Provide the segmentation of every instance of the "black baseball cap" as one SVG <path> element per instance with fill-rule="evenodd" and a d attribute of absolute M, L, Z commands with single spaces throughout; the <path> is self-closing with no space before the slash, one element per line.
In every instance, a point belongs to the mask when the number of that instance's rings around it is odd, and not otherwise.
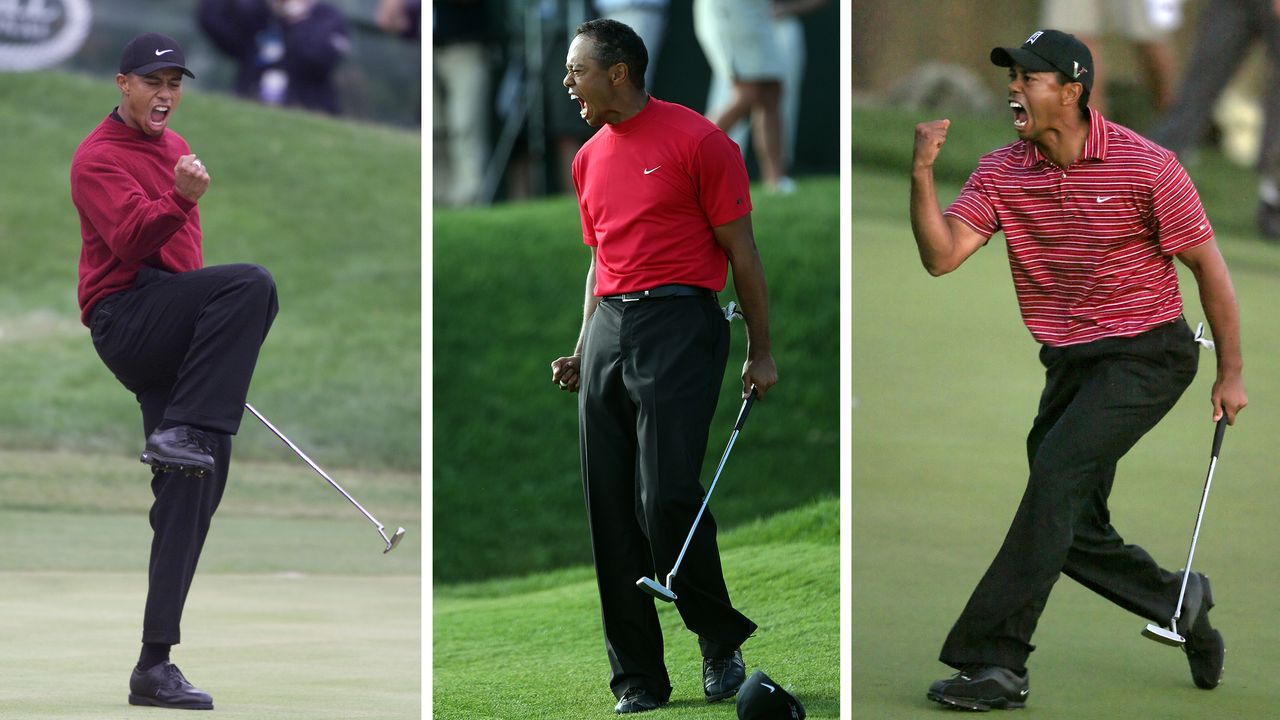
<path fill-rule="evenodd" d="M 743 683 L 738 692 L 736 703 L 736 709 L 739 720 L 805 720 L 805 710 L 799 701 L 761 671 L 757 670 Z"/>
<path fill-rule="evenodd" d="M 180 69 L 187 77 L 195 78 L 194 74 L 185 67 L 185 59 L 182 49 L 174 39 L 158 33 L 145 33 L 132 39 L 123 49 L 119 69 L 120 74 L 134 73 L 140 75 L 146 75 L 160 69 L 172 67 Z"/>
<path fill-rule="evenodd" d="M 1091 90 L 1094 72 L 1092 55 L 1087 46 L 1071 34 L 1056 30 L 1048 29 L 1035 31 L 1019 48 L 996 47 L 991 50 L 990 59 L 993 64 L 1003 67 L 1011 67 L 1016 63 L 1029 72 L 1061 72 L 1074 81 L 1082 83 L 1086 90 Z"/>

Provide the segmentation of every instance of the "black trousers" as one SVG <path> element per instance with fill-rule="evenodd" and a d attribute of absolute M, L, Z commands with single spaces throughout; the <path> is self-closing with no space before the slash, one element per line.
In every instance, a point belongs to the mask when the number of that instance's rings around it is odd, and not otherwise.
<path fill-rule="evenodd" d="M 580 395 L 580 444 L 586 503 L 613 691 L 619 698 L 630 687 L 642 687 L 664 700 L 672 689 L 663 659 L 663 639 L 654 599 L 635 587 L 639 577 L 650 576 L 664 582 L 678 555 L 704 497 L 699 477 L 728 354 L 728 324 L 713 298 L 686 296 L 629 302 L 602 300 L 592 317 L 584 346 Z M 724 580 L 716 540 L 716 524 L 709 510 L 702 518 L 673 584 L 677 608 L 686 626 L 698 636 L 703 657 L 723 657 L 739 647 L 757 627 L 732 606 Z"/>
<path fill-rule="evenodd" d="M 1132 338 L 1110 338 L 1066 348 L 1043 347 L 1039 356 L 1046 369 L 1046 383 L 1027 443 L 1030 472 L 1028 484 L 1003 544 L 944 643 L 939 660 L 957 668 L 971 663 L 999 665 L 1021 672 L 1034 648 L 1030 640 L 1057 577 L 1062 572 L 1119 606 L 1152 621 L 1165 622 L 1173 614 L 1182 576 L 1162 569 L 1140 546 L 1126 544 L 1111 523 L 1107 503 L 1119 459 L 1171 409 L 1195 376 L 1198 348 L 1185 321 L 1181 319 Z"/>
<path fill-rule="evenodd" d="M 237 431 L 259 349 L 278 310 L 275 285 L 268 271 L 256 265 L 225 265 L 176 274 L 144 267 L 131 289 L 105 297 L 94 307 L 89 320 L 93 343 L 101 359 L 123 385 L 135 394 L 142 412 L 144 438 L 161 425 L 191 424 L 211 431 L 216 472 L 200 477 L 180 472 L 156 472 L 152 479 L 153 503 L 149 517 L 153 531 L 142 642 L 178 644 L 183 607 L 211 521 L 225 489 L 231 453 L 231 436 Z"/>

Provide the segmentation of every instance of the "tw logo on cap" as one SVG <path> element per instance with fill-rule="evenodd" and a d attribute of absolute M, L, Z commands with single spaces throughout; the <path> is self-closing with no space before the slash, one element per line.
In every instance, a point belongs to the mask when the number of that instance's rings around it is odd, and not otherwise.
<path fill-rule="evenodd" d="M 1043 35 L 1043 31 L 1035 31 L 1023 44 L 1032 44 Z"/>

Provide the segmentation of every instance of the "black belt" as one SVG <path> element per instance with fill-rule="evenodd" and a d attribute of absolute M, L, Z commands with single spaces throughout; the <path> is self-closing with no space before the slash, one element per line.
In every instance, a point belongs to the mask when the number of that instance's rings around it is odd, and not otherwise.
<path fill-rule="evenodd" d="M 630 302 L 651 299 L 656 299 L 685 296 L 696 296 L 712 298 L 716 298 L 716 293 L 708 288 L 677 284 L 659 286 L 648 290 L 602 297 L 602 300 L 619 300 L 623 302 Z"/>

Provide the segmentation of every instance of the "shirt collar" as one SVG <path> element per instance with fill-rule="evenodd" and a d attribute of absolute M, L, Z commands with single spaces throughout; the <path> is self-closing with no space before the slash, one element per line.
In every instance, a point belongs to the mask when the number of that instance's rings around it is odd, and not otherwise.
<path fill-rule="evenodd" d="M 1087 107 L 1090 121 L 1088 134 L 1081 155 L 1076 162 L 1092 159 L 1101 161 L 1106 159 L 1108 143 L 1106 127 L 1108 123 L 1100 113 L 1092 107 Z M 1030 168 L 1042 162 L 1049 162 L 1040 152 L 1035 143 L 1029 140 L 1024 140 L 1027 150 L 1023 163 L 1023 167 Z"/>

